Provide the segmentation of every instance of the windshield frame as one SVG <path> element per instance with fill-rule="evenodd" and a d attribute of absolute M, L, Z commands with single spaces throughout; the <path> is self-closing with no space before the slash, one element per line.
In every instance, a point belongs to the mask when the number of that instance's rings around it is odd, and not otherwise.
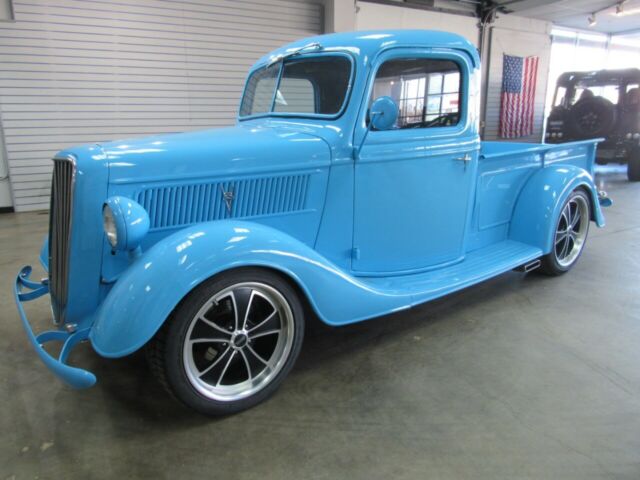
<path fill-rule="evenodd" d="M 349 102 L 350 96 L 353 89 L 355 74 L 355 61 L 351 52 L 341 51 L 323 50 L 299 54 L 291 57 L 287 57 L 278 61 L 279 65 L 276 86 L 274 90 L 274 99 L 280 84 L 285 63 L 292 63 L 323 56 L 339 56 L 347 58 L 350 63 L 350 67 L 349 78 L 343 102 L 338 112 L 333 114 L 324 114 L 297 112 L 281 112 L 273 111 L 274 105 L 272 104 L 272 111 L 264 112 L 241 116 L 240 114 L 249 83 L 254 74 L 269 67 L 269 61 L 265 61 L 255 68 L 251 70 L 247 76 L 239 105 L 237 118 L 240 121 L 269 117 L 288 118 L 305 118 L 329 120 L 333 120 L 337 119 L 343 115 Z"/>

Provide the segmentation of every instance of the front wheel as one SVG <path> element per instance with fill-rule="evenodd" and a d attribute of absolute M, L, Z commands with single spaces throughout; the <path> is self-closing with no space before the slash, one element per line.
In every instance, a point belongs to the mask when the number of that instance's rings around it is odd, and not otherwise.
<path fill-rule="evenodd" d="M 557 220 L 551 252 L 542 257 L 541 272 L 546 274 L 555 276 L 560 275 L 570 270 L 577 261 L 581 254 L 587 239 L 589 224 L 591 216 L 589 199 L 583 190 L 575 190 L 569 196 L 565 203 Z"/>
<path fill-rule="evenodd" d="M 259 269 L 244 269 L 223 273 L 211 279 L 191 292 L 177 308 L 147 348 L 151 368 L 164 386 L 181 402 L 202 413 L 212 415 L 231 414 L 256 405 L 273 394 L 291 369 L 300 351 L 304 332 L 304 311 L 297 293 L 286 280 L 271 272 Z"/>

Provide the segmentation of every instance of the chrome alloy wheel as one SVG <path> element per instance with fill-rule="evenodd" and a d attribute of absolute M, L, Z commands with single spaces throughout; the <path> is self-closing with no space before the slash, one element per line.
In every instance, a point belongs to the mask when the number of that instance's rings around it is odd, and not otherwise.
<path fill-rule="evenodd" d="M 183 346 L 183 362 L 188 380 L 199 393 L 208 398 L 219 401 L 232 402 L 251 396 L 267 386 L 284 366 L 291 350 L 294 339 L 294 317 L 290 306 L 282 294 L 272 287 L 262 283 L 248 282 L 235 284 L 217 293 L 202 306 L 190 323 Z"/>
<path fill-rule="evenodd" d="M 586 198 L 581 195 L 576 195 L 567 202 L 562 211 L 557 225 L 554 242 L 554 251 L 557 263 L 562 267 L 568 267 L 577 259 L 585 243 L 589 225 L 589 208 Z"/>

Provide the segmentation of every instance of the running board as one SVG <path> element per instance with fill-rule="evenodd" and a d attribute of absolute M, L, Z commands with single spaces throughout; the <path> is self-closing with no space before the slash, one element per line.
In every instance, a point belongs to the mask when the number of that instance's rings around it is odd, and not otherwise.
<path fill-rule="evenodd" d="M 515 271 L 527 273 L 532 271 L 540 267 L 541 265 L 541 261 L 540 259 L 536 259 L 532 261 L 522 265 L 521 265 L 513 270 Z"/>
<path fill-rule="evenodd" d="M 480 282 L 522 266 L 539 264 L 539 259 L 543 253 L 540 249 L 523 243 L 510 240 L 506 240 L 468 253 L 463 261 L 443 268 L 410 275 L 405 275 L 389 277 L 357 277 L 358 282 L 366 287 L 367 291 L 386 296 L 392 296 L 399 300 L 402 297 L 411 296 L 411 306 L 434 299 Z"/>

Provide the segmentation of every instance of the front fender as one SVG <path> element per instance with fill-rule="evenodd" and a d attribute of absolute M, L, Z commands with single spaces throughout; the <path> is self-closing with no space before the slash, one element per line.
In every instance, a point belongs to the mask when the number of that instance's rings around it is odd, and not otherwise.
<path fill-rule="evenodd" d="M 116 282 L 96 313 L 90 339 L 96 351 L 105 357 L 120 357 L 137 350 L 150 340 L 180 301 L 196 286 L 221 271 L 246 266 L 261 266 L 281 271 L 295 281 L 305 293 L 315 311 L 324 322 L 335 325 L 347 323 L 396 308 L 401 300 L 390 295 L 374 294 L 365 286 L 343 272 L 311 248 L 287 234 L 267 226 L 249 222 L 227 220 L 191 226 L 173 234 L 155 245 L 137 259 Z"/>
<path fill-rule="evenodd" d="M 525 185 L 519 196 L 513 215 L 509 233 L 511 239 L 541 248 L 545 254 L 551 251 L 556 221 L 569 194 L 577 188 L 584 188 L 588 193 L 591 200 L 592 219 L 599 227 L 603 227 L 605 223 L 598 198 L 597 190 L 592 177 L 586 170 L 572 165 L 554 165 L 540 170 L 533 175 Z"/>

